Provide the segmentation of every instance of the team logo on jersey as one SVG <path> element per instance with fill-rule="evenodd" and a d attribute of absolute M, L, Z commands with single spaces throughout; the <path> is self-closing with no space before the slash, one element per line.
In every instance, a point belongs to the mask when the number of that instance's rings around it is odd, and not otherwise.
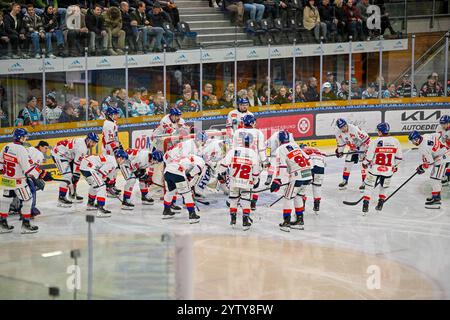
<path fill-rule="evenodd" d="M 379 140 L 381 141 L 378 141 L 377 145 L 378 147 L 382 147 L 383 145 L 383 141 Z"/>

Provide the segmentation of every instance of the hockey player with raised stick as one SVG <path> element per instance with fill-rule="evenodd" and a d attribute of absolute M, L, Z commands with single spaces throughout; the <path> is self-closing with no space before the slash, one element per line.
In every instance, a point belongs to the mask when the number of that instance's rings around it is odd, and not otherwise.
<path fill-rule="evenodd" d="M 248 230 L 251 225 L 250 213 L 251 211 L 251 191 L 257 188 L 259 184 L 260 166 L 259 157 L 252 147 L 253 141 L 253 135 L 244 132 L 241 137 L 243 146 L 237 146 L 229 151 L 220 166 L 218 177 L 219 183 L 225 183 L 224 175 L 229 167 L 230 175 L 230 189 L 229 196 L 231 223 L 232 227 L 236 225 L 238 202 L 243 207 L 243 231 Z"/>
<path fill-rule="evenodd" d="M 324 177 L 325 167 L 325 160 L 326 154 L 325 154 L 317 148 L 309 147 L 305 144 L 301 144 L 300 147 L 310 158 L 310 161 L 312 169 L 312 187 L 314 203 L 313 210 L 317 214 L 320 210 L 320 205 L 322 193 L 322 185 Z"/>
<path fill-rule="evenodd" d="M 448 115 L 442 115 L 439 121 L 439 125 L 435 132 L 439 134 L 441 143 L 445 145 L 450 148 L 450 116 Z M 447 165 L 445 174 L 442 181 L 442 185 L 444 186 L 448 186 L 450 182 L 450 163 L 447 164 Z"/>
<path fill-rule="evenodd" d="M 439 133 L 426 134 L 422 135 L 418 131 L 413 131 L 409 135 L 408 139 L 417 147 L 423 163 L 419 165 L 416 170 L 418 174 L 424 174 L 426 169 L 431 168 L 430 178 L 432 182 L 432 196 L 426 199 L 425 208 L 430 209 L 440 209 L 441 203 L 442 177 L 444 176 L 447 164 L 450 162 L 450 149 L 445 145 L 441 143 Z"/>
<path fill-rule="evenodd" d="M 311 184 L 312 178 L 311 166 L 309 156 L 295 143 L 290 142 L 289 136 L 286 131 L 281 131 L 279 134 L 280 147 L 276 150 L 276 156 L 275 177 L 271 185 L 271 192 L 277 192 L 280 188 L 282 184 L 282 176 L 288 176 L 289 183 L 285 191 L 283 209 L 283 221 L 279 226 L 282 231 L 288 232 L 292 229 L 304 230 L 304 222 L 303 218 L 304 208 L 304 204 L 303 199 L 305 195 L 305 190 L 307 185 Z M 296 221 L 291 221 L 292 204 L 294 206 L 296 215 Z"/>
<path fill-rule="evenodd" d="M 128 149 L 126 151 L 128 155 L 128 159 L 119 166 L 125 180 L 124 192 L 123 196 L 122 205 L 122 210 L 133 210 L 135 205 L 131 203 L 131 197 L 136 181 L 139 181 L 139 185 L 141 194 L 141 200 L 143 205 L 154 205 L 154 200 L 149 196 L 148 191 L 149 186 L 153 183 L 152 178 L 154 171 L 154 165 L 163 161 L 163 155 L 161 151 L 154 149 L 155 150 L 144 149 L 140 150 L 136 149 Z"/>
<path fill-rule="evenodd" d="M 362 210 L 364 216 L 369 210 L 369 205 L 371 197 L 371 193 L 378 187 L 380 188 L 376 210 L 381 212 L 385 199 L 386 201 L 386 190 L 389 188 L 393 174 L 398 170 L 398 166 L 403 157 L 400 143 L 398 139 L 389 135 L 390 127 L 388 123 L 383 122 L 377 125 L 378 137 L 370 142 L 365 158 L 362 163 L 362 165 L 368 172 L 366 179 L 366 188 L 364 193 Z"/>
<path fill-rule="evenodd" d="M 13 142 L 6 144 L 0 152 L 0 185 L 3 190 L 3 195 L 0 200 L 0 233 L 11 233 L 14 227 L 9 225 L 7 221 L 10 204 L 16 195 L 23 203 L 22 214 L 22 226 L 21 233 L 25 234 L 38 232 L 38 227 L 31 224 L 30 220 L 31 218 L 32 191 L 30 190 L 29 179 L 37 189 L 44 189 L 45 183 L 42 179 L 47 179 L 48 174 L 40 169 L 32 160 L 27 149 L 25 148 L 24 143 L 27 139 L 28 133 L 24 128 L 16 128 L 13 133 Z"/>
<path fill-rule="evenodd" d="M 200 216 L 197 215 L 195 210 L 196 208 L 189 182 L 194 178 L 201 173 L 205 164 L 204 160 L 200 157 L 195 155 L 190 155 L 188 156 L 184 156 L 177 158 L 172 158 L 167 162 L 164 172 L 164 177 L 167 188 L 166 192 L 164 195 L 164 202 L 163 219 L 167 219 L 172 218 L 175 213 L 171 208 L 173 205 L 173 200 L 177 192 L 183 197 L 184 202 L 189 214 L 189 221 L 191 224 L 199 222 Z"/>
<path fill-rule="evenodd" d="M 347 155 L 345 159 L 345 165 L 343 171 L 343 181 L 339 184 L 339 188 L 343 190 L 347 188 L 348 182 L 353 164 L 356 164 L 364 159 L 364 154 L 370 142 L 370 137 L 365 131 L 341 118 L 336 121 L 337 130 L 336 135 L 337 149 L 336 147 L 335 153 L 337 158 L 342 158 L 345 147 L 347 146 L 351 152 L 360 152 Z M 364 183 L 366 176 L 366 169 L 361 168 L 362 183 L 359 189 L 362 193 L 366 187 Z"/>
<path fill-rule="evenodd" d="M 97 133 L 91 132 L 84 138 L 65 139 L 58 142 L 51 151 L 51 154 L 58 170 L 65 181 L 60 182 L 58 204 L 59 207 L 71 207 L 73 201 L 79 203 L 83 202 L 83 197 L 76 194 L 76 187 L 80 177 L 80 164 L 82 159 L 88 154 L 88 150 L 95 147 L 99 140 Z M 68 190 L 72 201 L 67 199 L 66 197 Z"/>
<path fill-rule="evenodd" d="M 114 156 L 116 150 L 123 148 L 119 140 L 118 133 L 118 126 L 117 121 L 120 116 L 120 112 L 118 108 L 112 106 L 108 106 L 105 112 L 106 118 L 103 125 L 102 132 L 102 154 L 107 155 Z M 121 191 L 115 187 L 118 168 L 117 168 L 111 172 L 106 182 L 107 186 L 107 195 L 114 198 L 120 197 Z"/>
<path fill-rule="evenodd" d="M 111 217 L 111 211 L 105 208 L 106 200 L 106 182 L 108 175 L 125 162 L 128 158 L 128 154 L 122 149 L 117 149 L 114 156 L 110 155 L 90 155 L 83 158 L 80 165 L 80 171 L 90 186 L 88 194 L 88 201 L 86 209 L 88 211 L 97 211 L 97 217 L 102 218 Z M 95 203 L 96 199 L 98 203 Z"/>

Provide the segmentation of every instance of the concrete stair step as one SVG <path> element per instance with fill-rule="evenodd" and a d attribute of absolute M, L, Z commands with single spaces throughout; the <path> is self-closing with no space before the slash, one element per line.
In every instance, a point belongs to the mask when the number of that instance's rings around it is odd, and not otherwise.
<path fill-rule="evenodd" d="M 195 29 L 213 27 L 234 27 L 230 21 L 228 20 L 213 20 L 215 19 L 207 20 L 202 21 L 192 21 L 184 20 L 187 21 L 190 27 L 190 29 Z M 238 29 L 243 29 L 238 27 Z"/>
<path fill-rule="evenodd" d="M 238 40 L 249 40 L 249 39 L 246 34 L 236 34 L 232 33 L 230 34 L 223 34 L 219 36 L 220 35 L 210 34 L 206 34 L 198 35 L 197 38 L 197 42 L 202 43 L 212 41 L 229 41 L 233 42 L 235 39 Z"/>
<path fill-rule="evenodd" d="M 179 8 L 179 11 L 180 15 L 194 14 L 198 14 L 203 13 L 201 14 L 212 13 L 219 13 L 223 15 L 221 10 L 220 12 L 220 10 L 216 8 L 206 7 L 196 7 L 198 6 L 194 7 Z"/>
<path fill-rule="evenodd" d="M 220 20 L 227 20 L 222 13 L 208 13 L 206 14 L 180 14 L 180 20 L 185 21 L 187 21 L 189 24 L 194 21 L 201 21 Z"/>
<path fill-rule="evenodd" d="M 201 28 L 191 28 L 192 31 L 197 32 L 198 35 L 211 34 L 215 34 L 220 35 L 225 33 L 228 34 L 232 34 L 236 33 L 238 34 L 242 34 L 244 33 L 241 27 L 236 29 L 236 28 L 232 26 L 228 27 L 213 27 L 207 28 L 209 27 Z"/>

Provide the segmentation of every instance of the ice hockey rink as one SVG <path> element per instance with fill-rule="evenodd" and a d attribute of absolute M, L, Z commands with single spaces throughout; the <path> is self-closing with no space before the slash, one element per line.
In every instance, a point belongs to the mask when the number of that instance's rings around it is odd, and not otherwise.
<path fill-rule="evenodd" d="M 142 206 L 138 198 L 138 187 L 134 192 L 135 211 L 120 211 L 120 200 L 108 198 L 106 206 L 114 212 L 111 218 L 94 220 L 93 231 L 95 239 L 94 254 L 104 255 L 104 259 L 94 259 L 94 298 L 148 299 L 170 298 L 173 285 L 165 276 L 165 264 L 152 264 L 151 260 L 165 250 L 159 246 L 153 251 L 147 249 L 163 235 L 183 234 L 192 236 L 192 298 L 197 299 L 450 299 L 450 211 L 449 207 L 450 187 L 443 187 L 443 206 L 438 210 L 424 209 L 425 198 L 430 194 L 429 172 L 415 177 L 386 204 L 382 212 L 375 211 L 373 202 L 368 216 L 362 216 L 361 205 L 349 206 L 342 204 L 343 200 L 357 200 L 362 196 L 358 189 L 361 181 L 359 169 L 353 168 L 348 189 L 340 191 L 337 186 L 341 179 L 343 160 L 329 157 L 326 168 L 321 209 L 318 216 L 312 210 L 311 190 L 309 188 L 305 214 L 305 231 L 293 230 L 289 233 L 281 232 L 278 226 L 282 219 L 281 201 L 271 208 L 266 207 L 282 194 L 261 193 L 256 212 L 252 214 L 254 223 L 249 231 L 241 230 L 239 215 L 237 228 L 231 229 L 224 194 L 208 193 L 209 206 L 199 204 L 200 224 L 189 225 L 187 212 L 183 211 L 170 220 L 162 220 L 162 203 L 156 199 L 154 206 Z M 1 235 L 2 247 L 0 254 L 0 295 L 4 298 L 42 298 L 33 288 L 38 284 L 59 285 L 63 287 L 68 276 L 69 250 L 77 248 L 81 249 L 80 266 L 86 266 L 86 239 L 85 204 L 75 204 L 71 210 L 56 207 L 57 183 L 48 183 L 44 192 L 38 193 L 38 207 L 43 214 L 34 220 L 39 227 L 39 234 L 21 235 L 18 216 L 11 217 L 10 222 L 16 228 L 13 233 Z M 405 151 L 404 161 L 393 179 L 389 194 L 414 173 L 419 161 L 417 151 Z M 86 197 L 87 185 L 84 181 L 79 184 L 79 194 Z M 163 279 L 164 284 L 149 285 L 148 277 Z M 82 293 L 86 275 L 82 274 Z M 71 298 L 72 293 L 68 293 L 61 298 Z"/>

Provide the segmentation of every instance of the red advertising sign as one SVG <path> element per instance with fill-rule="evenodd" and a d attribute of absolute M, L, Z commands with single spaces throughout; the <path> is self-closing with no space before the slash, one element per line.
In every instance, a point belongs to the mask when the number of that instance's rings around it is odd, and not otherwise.
<path fill-rule="evenodd" d="M 291 115 L 275 117 L 257 118 L 257 128 L 267 132 L 267 137 L 270 137 L 271 133 L 276 131 L 285 129 L 292 133 L 295 138 L 300 138 L 309 137 L 313 135 L 314 130 L 313 125 L 314 127 L 313 114 L 299 114 L 297 115 Z"/>

